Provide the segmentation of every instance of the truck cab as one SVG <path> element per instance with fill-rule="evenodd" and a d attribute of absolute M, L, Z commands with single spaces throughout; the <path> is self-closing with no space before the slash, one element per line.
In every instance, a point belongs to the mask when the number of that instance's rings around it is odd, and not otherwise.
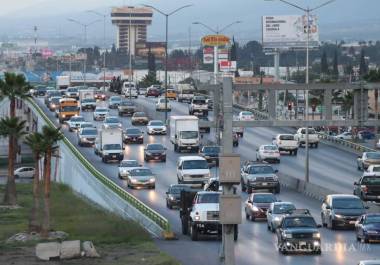
<path fill-rule="evenodd" d="M 199 149 L 199 119 L 194 116 L 170 116 L 170 140 L 174 145 L 174 152 L 190 151 L 198 153 Z"/>
<path fill-rule="evenodd" d="M 314 128 L 309 128 L 308 131 L 308 142 L 310 147 L 313 147 L 318 148 L 319 141 L 319 137 L 317 133 Z M 305 144 L 306 142 L 306 128 L 299 128 L 294 136 L 295 140 L 297 140 L 298 141 L 300 146 Z"/>
<path fill-rule="evenodd" d="M 208 114 L 208 105 L 205 97 L 203 96 L 194 96 L 189 107 L 189 115 L 193 115 L 196 114 L 204 116 L 207 116 Z"/>

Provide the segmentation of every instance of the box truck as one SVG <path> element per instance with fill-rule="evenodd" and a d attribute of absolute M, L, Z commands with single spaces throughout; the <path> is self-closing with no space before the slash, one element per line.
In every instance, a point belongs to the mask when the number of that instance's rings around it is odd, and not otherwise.
<path fill-rule="evenodd" d="M 198 118 L 195 116 L 170 116 L 170 141 L 173 143 L 175 152 L 188 151 L 198 152 L 200 143 L 199 138 L 199 131 Z"/>

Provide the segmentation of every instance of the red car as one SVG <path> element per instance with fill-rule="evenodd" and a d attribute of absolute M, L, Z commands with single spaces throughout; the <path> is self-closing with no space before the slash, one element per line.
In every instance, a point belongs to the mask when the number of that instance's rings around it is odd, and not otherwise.
<path fill-rule="evenodd" d="M 159 97 L 160 95 L 160 91 L 157 89 L 153 88 L 149 88 L 146 93 L 145 96 L 146 97 Z"/>

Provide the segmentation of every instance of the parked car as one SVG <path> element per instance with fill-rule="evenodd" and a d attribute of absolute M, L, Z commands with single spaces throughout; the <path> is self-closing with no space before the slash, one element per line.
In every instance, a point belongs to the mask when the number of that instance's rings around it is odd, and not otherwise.
<path fill-rule="evenodd" d="M 242 121 L 250 121 L 254 120 L 254 116 L 252 112 L 248 111 L 241 111 L 239 114 L 238 119 Z"/>
<path fill-rule="evenodd" d="M 145 97 L 159 97 L 160 95 L 160 91 L 158 89 L 154 88 L 148 88 L 145 94 Z"/>
<path fill-rule="evenodd" d="M 161 120 L 150 120 L 147 126 L 147 134 L 152 135 L 157 134 L 166 135 L 167 131 L 166 126 Z"/>
<path fill-rule="evenodd" d="M 121 179 L 125 179 L 128 175 L 128 170 L 135 168 L 142 167 L 142 165 L 137 162 L 139 161 L 135 160 L 122 160 L 119 165 L 118 168 L 118 177 Z"/>
<path fill-rule="evenodd" d="M 364 201 L 371 201 L 380 202 L 380 177 L 379 173 L 376 177 L 376 173 L 369 173 L 365 172 L 361 178 L 357 181 L 354 182 L 354 189 L 353 194 L 356 195 Z"/>
<path fill-rule="evenodd" d="M 107 115 L 108 115 L 109 111 L 107 108 L 101 107 L 96 107 L 93 113 L 93 120 L 96 121 L 100 120 L 104 120 Z"/>
<path fill-rule="evenodd" d="M 162 162 L 166 162 L 166 148 L 161 144 L 156 143 L 152 144 L 148 144 L 144 150 L 144 161 L 149 162 L 147 161 L 154 160 L 158 160 Z"/>
<path fill-rule="evenodd" d="M 92 127 L 93 128 L 83 128 L 80 130 L 79 130 L 77 135 L 78 137 L 78 145 L 81 146 L 93 146 L 98 133 L 97 129 Z"/>
<path fill-rule="evenodd" d="M 109 107 L 110 109 L 114 109 L 118 108 L 118 107 L 122 101 L 122 98 L 119 96 L 111 96 L 109 99 Z"/>
<path fill-rule="evenodd" d="M 171 105 L 169 99 L 166 100 L 165 98 L 158 98 L 155 106 L 156 111 L 171 111 Z"/>
<path fill-rule="evenodd" d="M 103 126 L 105 129 L 110 128 L 116 128 L 114 127 L 122 128 L 122 124 L 119 118 L 115 116 L 109 116 L 105 118 L 103 122 Z"/>
<path fill-rule="evenodd" d="M 131 120 L 131 124 L 134 125 L 138 125 L 136 124 L 143 125 L 147 125 L 149 121 L 149 119 L 145 112 L 135 112 L 132 116 Z"/>
<path fill-rule="evenodd" d="M 14 173 L 15 178 L 33 178 L 35 173 L 35 171 L 34 167 L 20 167 L 15 170 Z"/>
<path fill-rule="evenodd" d="M 69 129 L 70 132 L 74 132 L 73 131 L 78 129 L 83 122 L 85 122 L 85 120 L 83 116 L 74 116 L 70 118 L 67 122 Z"/>
<path fill-rule="evenodd" d="M 280 163 L 280 153 L 276 145 L 261 145 L 256 151 L 256 160 L 262 162 L 262 161 L 275 162 Z"/>
<path fill-rule="evenodd" d="M 245 203 L 245 215 L 247 220 L 250 219 L 251 221 L 255 221 L 257 219 L 266 219 L 267 217 L 266 213 L 271 203 L 276 202 L 277 202 L 277 198 L 271 193 L 254 193 L 250 194 L 246 202 Z"/>
<path fill-rule="evenodd" d="M 149 168 L 145 167 L 139 167 L 135 168 L 132 168 L 127 171 L 126 175 L 127 183 L 128 187 L 132 188 L 139 187 L 147 187 L 151 189 L 155 189 L 156 176 L 155 178 L 155 176 Z"/>
<path fill-rule="evenodd" d="M 379 242 L 380 240 L 380 213 L 368 213 L 370 214 L 366 214 L 362 215 L 356 223 L 355 226 L 356 237 L 357 241 L 360 241 L 364 243 L 369 243 L 373 241 L 375 242 Z"/>
<path fill-rule="evenodd" d="M 357 169 L 360 170 L 367 170 L 370 165 L 380 165 L 380 152 L 363 152 L 363 154 L 357 158 Z"/>
<path fill-rule="evenodd" d="M 136 143 L 143 144 L 144 140 L 143 132 L 138 128 L 128 128 L 124 131 L 123 136 L 123 141 L 125 144 L 132 143 Z"/>
<path fill-rule="evenodd" d="M 279 225 L 281 224 L 282 218 L 288 214 L 292 213 L 292 211 L 296 209 L 295 205 L 291 202 L 274 202 L 272 203 L 271 203 L 267 211 L 267 227 L 271 232 L 275 232 Z"/>

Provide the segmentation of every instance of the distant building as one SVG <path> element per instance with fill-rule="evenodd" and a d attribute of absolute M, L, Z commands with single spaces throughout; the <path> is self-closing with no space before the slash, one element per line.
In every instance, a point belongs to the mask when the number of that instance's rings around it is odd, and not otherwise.
<path fill-rule="evenodd" d="M 136 46 L 145 46 L 147 39 L 147 26 L 152 23 L 152 19 L 153 13 L 150 8 L 142 7 L 135 7 L 130 6 L 124 7 L 113 8 L 111 14 L 112 23 L 118 27 L 117 31 L 116 42 L 116 48 L 126 51 L 130 51 L 133 56 L 136 54 Z"/>

